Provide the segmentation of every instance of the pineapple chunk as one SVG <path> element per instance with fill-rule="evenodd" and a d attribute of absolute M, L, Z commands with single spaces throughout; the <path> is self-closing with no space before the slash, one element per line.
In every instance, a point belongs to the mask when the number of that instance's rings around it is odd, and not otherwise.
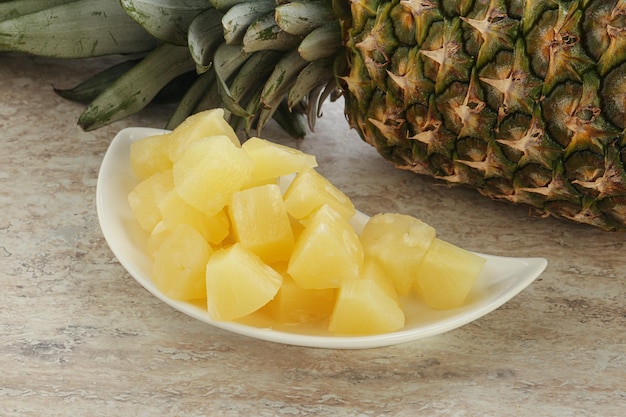
<path fill-rule="evenodd" d="M 328 318 L 332 312 L 335 302 L 337 289 L 305 289 L 298 286 L 292 278 L 285 273 L 283 273 L 283 282 L 274 299 L 269 302 L 266 306 L 266 311 L 268 311 L 271 317 L 280 323 L 292 325 L 298 324 L 319 322 Z"/>
<path fill-rule="evenodd" d="M 133 172 L 141 181 L 158 172 L 162 172 L 172 168 L 172 163 L 169 157 L 169 150 L 171 139 L 171 134 L 164 134 L 151 136 L 137 140 L 130 145 L 130 164 Z"/>
<path fill-rule="evenodd" d="M 190 116 L 171 132 L 171 142 L 169 148 L 169 158 L 175 163 L 185 152 L 190 143 L 202 138 L 210 136 L 223 135 L 227 137 L 235 146 L 239 147 L 242 145 L 233 129 L 224 118 L 224 109 L 211 109 Z"/>
<path fill-rule="evenodd" d="M 245 151 L 235 146 L 227 136 L 222 135 L 202 138 L 190 143 L 183 152 L 179 159 L 174 162 L 173 168 L 174 182 L 176 191 L 187 203 L 210 216 L 215 214 L 224 208 L 233 193 L 241 189 L 244 184 L 249 181 L 255 164 Z"/>
<path fill-rule="evenodd" d="M 291 225 L 279 187 L 275 184 L 270 184 L 247 189 L 234 193 L 230 202 L 229 211 L 235 237 L 242 245 L 256 254 L 265 262 L 270 263 L 288 260 L 294 247 L 294 238 Z"/>
<path fill-rule="evenodd" d="M 202 299 L 206 297 L 205 267 L 213 251 L 211 247 L 195 229 L 186 224 L 179 224 L 164 240 L 155 253 L 152 272 L 152 279 L 156 287 L 167 297 L 178 300 Z"/>
<path fill-rule="evenodd" d="M 217 213 L 211 216 L 206 216 L 206 228 L 207 234 L 206 238 L 209 243 L 216 246 L 223 242 L 230 233 L 230 223 L 227 212 L 224 208 Z"/>
<path fill-rule="evenodd" d="M 260 258 L 237 242 L 230 247 L 217 250 L 211 257 L 206 265 L 207 310 L 211 318 L 222 321 L 234 320 L 247 315 L 259 309 L 269 302 L 276 295 L 283 281 L 282 275 L 263 262 Z"/>
<path fill-rule="evenodd" d="M 296 176 L 286 191 L 284 197 L 288 213 L 299 220 L 303 219 L 311 214 L 323 205 L 329 205 L 339 213 L 344 219 L 349 220 L 353 217 L 356 212 L 353 204 L 350 199 L 327 179 L 312 168 L 306 168 L 299 172 Z"/>
<path fill-rule="evenodd" d="M 293 252 L 288 264 L 287 271 L 300 287 L 311 289 L 338 288 L 344 280 L 359 278 L 363 264 L 364 253 L 358 236 L 349 223 L 336 211 L 328 205 L 324 205 L 317 211 L 297 238 Z"/>
<path fill-rule="evenodd" d="M 361 276 L 362 279 L 368 279 L 376 282 L 386 295 L 400 304 L 400 298 L 395 288 L 393 280 L 389 277 L 375 259 L 366 257 L 364 261 L 363 270 Z"/>
<path fill-rule="evenodd" d="M 163 225 L 162 229 L 172 229 L 179 224 L 184 223 L 194 227 L 211 245 L 217 245 L 223 241 L 230 232 L 230 223 L 226 211 L 222 209 L 213 215 L 209 215 L 196 209 L 181 198 L 175 190 L 172 190 L 160 200 L 158 206 L 161 212 Z"/>
<path fill-rule="evenodd" d="M 475 283 L 486 262 L 486 259 L 452 244 L 439 239 L 435 239 L 426 254 L 418 271 L 417 285 L 420 293 L 426 304 L 435 309 L 449 309 L 462 306 Z"/>
<path fill-rule="evenodd" d="M 401 295 L 408 294 L 417 276 L 418 269 L 428 249 L 435 238 L 436 233 L 434 228 L 411 216 L 394 213 L 376 214 L 368 221 L 363 230 L 360 237 L 366 257 L 374 258 L 382 268 L 392 279 L 397 292 Z"/>
<path fill-rule="evenodd" d="M 254 181 L 264 181 L 299 172 L 306 168 L 313 168 L 317 166 L 316 158 L 299 150 L 256 137 L 252 137 L 243 143 L 242 147 L 250 156 L 255 164 L 253 175 Z"/>
<path fill-rule="evenodd" d="M 141 228 L 146 231 L 151 232 L 154 227 L 161 221 L 162 217 L 158 204 L 173 188 L 174 184 L 171 169 L 161 173 L 157 173 L 142 181 L 133 188 L 129 193 L 127 197 L 129 205 Z"/>
<path fill-rule="evenodd" d="M 164 225 L 163 220 L 155 226 L 148 237 L 147 242 L 147 251 L 149 256 L 154 259 L 158 250 L 166 239 L 168 237 L 172 234 L 172 230 Z"/>
<path fill-rule="evenodd" d="M 377 282 L 371 279 L 355 279 L 344 281 L 340 287 L 335 306 L 330 318 L 329 329 L 330 333 L 357 335 L 384 333 L 398 330 L 404 326 L 405 320 L 404 312 L 395 300 L 387 295 Z"/>

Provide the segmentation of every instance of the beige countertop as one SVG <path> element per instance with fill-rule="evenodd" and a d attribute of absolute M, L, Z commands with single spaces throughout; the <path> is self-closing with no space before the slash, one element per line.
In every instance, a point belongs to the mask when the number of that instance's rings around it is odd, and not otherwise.
<path fill-rule="evenodd" d="M 339 104 L 327 105 L 316 132 L 297 144 L 271 127 L 262 135 L 316 154 L 322 171 L 355 201 L 356 207 L 368 214 L 390 210 L 415 215 L 436 227 L 442 238 L 478 252 L 508 256 L 543 256 L 550 262 L 538 280 L 507 304 L 483 318 L 448 333 L 397 346 L 362 350 L 333 350 L 296 347 L 255 340 L 220 330 L 178 313 L 149 294 L 118 263 L 103 238 L 96 215 L 95 194 L 98 169 L 109 142 L 120 129 L 130 126 L 161 127 L 169 109 L 149 109 L 140 115 L 92 132 L 82 132 L 75 124 L 83 106 L 57 97 L 51 87 L 71 87 L 100 66 L 99 61 L 59 62 L 0 55 L 0 416 L 308 416 L 622 416 L 626 405 L 626 235 L 529 215 L 529 209 L 493 202 L 467 189 L 450 189 L 430 179 L 394 169 L 348 129 Z"/>

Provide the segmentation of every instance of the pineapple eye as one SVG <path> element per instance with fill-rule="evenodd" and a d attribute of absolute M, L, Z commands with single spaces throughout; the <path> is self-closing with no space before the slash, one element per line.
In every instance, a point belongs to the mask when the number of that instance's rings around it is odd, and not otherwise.
<path fill-rule="evenodd" d="M 511 72 L 511 79 L 513 83 L 518 83 L 522 82 L 527 78 L 527 74 L 525 74 L 521 71 L 517 70 Z"/>
<path fill-rule="evenodd" d="M 534 131 L 530 136 L 535 139 L 541 138 L 543 135 L 543 131 Z"/>
<path fill-rule="evenodd" d="M 576 35 L 570 33 L 566 33 L 561 36 L 561 45 L 572 46 L 578 43 L 579 39 Z"/>
<path fill-rule="evenodd" d="M 581 109 L 576 113 L 576 117 L 580 120 L 587 122 L 591 122 L 595 120 L 599 115 L 600 113 L 600 109 L 596 107 L 586 106 Z"/>
<path fill-rule="evenodd" d="M 491 16 L 490 15 L 489 21 L 491 24 L 498 23 L 506 19 L 507 17 L 507 15 L 506 14 L 498 13 Z"/>
<path fill-rule="evenodd" d="M 422 127 L 422 131 L 437 131 L 440 129 L 442 122 L 437 120 L 433 120 L 435 121 L 432 121 Z"/>

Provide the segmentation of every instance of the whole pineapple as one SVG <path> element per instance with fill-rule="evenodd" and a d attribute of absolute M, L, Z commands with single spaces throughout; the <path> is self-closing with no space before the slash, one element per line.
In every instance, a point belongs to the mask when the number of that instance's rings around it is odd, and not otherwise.
<path fill-rule="evenodd" d="M 350 71 L 345 80 L 346 112 L 353 127 L 385 156 L 402 168 L 444 179 L 451 184 L 470 184 L 489 197 L 534 206 L 542 212 L 609 229 L 625 228 L 626 215 L 626 1 L 507 1 L 503 0 L 457 1 L 401 0 L 376 4 L 373 10 L 361 1 L 352 3 L 353 26 L 345 31 L 344 42 L 349 51 Z"/>
<path fill-rule="evenodd" d="M 303 1 L 259 0 L 199 0 L 183 2 L 171 0 L 120 0 L 125 12 L 163 44 L 146 46 L 147 56 L 137 64 L 108 72 L 98 78 L 102 91 L 86 110 L 80 122 L 84 128 L 94 128 L 135 111 L 181 76 L 192 74 L 191 84 L 167 127 L 173 127 L 190 114 L 211 107 L 226 107 L 231 124 L 249 129 L 262 127 L 272 117 L 303 135 L 298 127 L 299 115 L 304 112 L 312 129 L 322 101 L 343 95 L 348 122 L 369 143 L 400 168 L 439 178 L 450 184 L 470 185 L 491 198 L 530 205 L 540 212 L 611 230 L 626 228 L 626 0 L 315 0 Z M 127 104 L 135 96 L 135 106 Z"/>

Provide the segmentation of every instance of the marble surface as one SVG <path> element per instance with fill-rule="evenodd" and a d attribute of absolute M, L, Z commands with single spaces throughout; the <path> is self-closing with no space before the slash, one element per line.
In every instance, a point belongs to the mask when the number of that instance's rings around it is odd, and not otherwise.
<path fill-rule="evenodd" d="M 288 139 L 272 126 L 262 135 L 318 155 L 320 170 L 351 197 L 363 212 L 396 211 L 416 215 L 436 227 L 442 238 L 476 251 L 507 256 L 544 256 L 550 261 L 544 275 L 509 303 L 475 322 L 445 334 L 402 345 L 357 351 L 303 348 L 253 340 L 213 328 L 178 313 L 154 298 L 131 278 L 111 254 L 98 225 L 94 199 L 98 168 L 109 143 L 117 131 L 128 126 L 162 127 L 170 108 L 149 108 L 141 114 L 93 132 L 82 132 L 75 123 L 84 106 L 56 97 L 51 87 L 70 87 L 101 67 L 101 61 L 61 62 L 0 54 L 0 416 L 283 416 L 622 416 L 626 403 L 626 235 L 529 215 L 528 209 L 491 201 L 468 189 L 450 189 L 430 179 L 394 169 L 346 127 L 340 104 L 327 105 L 315 132 L 301 142 Z"/>

